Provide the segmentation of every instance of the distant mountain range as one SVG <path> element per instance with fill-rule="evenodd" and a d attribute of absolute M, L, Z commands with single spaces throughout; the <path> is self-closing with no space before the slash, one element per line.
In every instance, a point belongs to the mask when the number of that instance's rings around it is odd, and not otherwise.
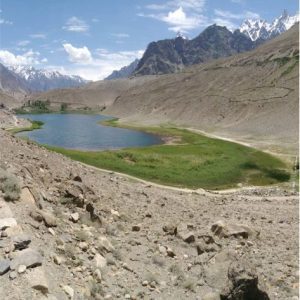
<path fill-rule="evenodd" d="M 274 37 L 286 31 L 290 28 L 297 22 L 299 22 L 299 16 L 298 14 L 294 16 L 290 16 L 285 9 L 282 14 L 279 18 L 274 19 L 272 23 L 268 23 L 266 20 L 258 19 L 248 19 L 244 21 L 240 28 L 240 31 L 250 38 L 253 41 L 260 39 L 266 40 Z"/>
<path fill-rule="evenodd" d="M 5 66 L 0 63 L 0 90 L 5 93 L 11 96 L 16 97 L 21 97 L 28 93 L 35 92 L 41 92 L 50 90 L 55 89 L 63 88 L 78 87 L 83 85 L 89 82 L 78 76 L 68 75 L 64 75 L 56 71 L 49 70 L 43 69 L 36 69 L 31 66 Z"/>
<path fill-rule="evenodd" d="M 88 82 L 88 81 L 78 76 L 72 75 L 64 75 L 57 71 L 50 70 L 44 69 L 36 69 L 31 66 L 9 66 L 8 69 L 16 74 L 22 78 L 26 83 L 31 91 L 45 91 L 53 89 L 75 87 L 81 86 L 84 84 Z"/>
<path fill-rule="evenodd" d="M 281 16 L 277 18 L 271 23 L 258 19 L 249 19 L 244 21 L 239 29 L 232 32 L 225 27 L 214 25 L 208 27 L 202 33 L 192 40 L 188 40 L 179 33 L 176 38 L 157 41 L 149 44 L 143 56 L 133 71 L 133 67 L 137 62 L 112 73 L 107 79 L 124 78 L 133 75 L 152 75 L 172 73 L 177 72 L 187 66 L 205 62 L 209 60 L 221 57 L 225 57 L 253 49 L 267 40 L 273 38 L 286 31 L 299 20 L 299 15 L 290 16 L 285 9 Z"/>

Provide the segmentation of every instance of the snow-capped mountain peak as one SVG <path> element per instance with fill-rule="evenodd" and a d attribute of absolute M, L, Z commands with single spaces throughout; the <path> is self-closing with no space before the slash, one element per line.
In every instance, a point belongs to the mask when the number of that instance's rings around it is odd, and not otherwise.
<path fill-rule="evenodd" d="M 72 75 L 64 75 L 57 71 L 58 70 L 37 69 L 31 66 L 16 65 L 12 66 L 8 66 L 8 69 L 16 74 L 26 81 L 32 91 L 44 91 L 52 89 L 63 88 L 75 87 L 80 86 L 88 82 L 88 81 L 78 76 Z"/>
<path fill-rule="evenodd" d="M 176 34 L 176 38 L 180 38 L 179 37 L 185 40 L 188 40 L 188 37 L 184 35 L 181 31 L 178 31 Z"/>
<path fill-rule="evenodd" d="M 265 39 L 271 38 L 276 36 L 286 31 L 290 28 L 297 22 L 299 22 L 299 15 L 291 16 L 288 14 L 287 10 L 284 10 L 281 16 L 275 19 L 272 23 L 268 23 L 266 20 L 258 19 L 248 19 L 244 21 L 239 29 L 243 33 L 249 37 L 253 42 L 260 38 Z"/>

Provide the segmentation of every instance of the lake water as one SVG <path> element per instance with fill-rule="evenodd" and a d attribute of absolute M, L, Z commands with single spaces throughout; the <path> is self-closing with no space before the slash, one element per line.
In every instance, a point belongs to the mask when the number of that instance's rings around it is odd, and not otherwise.
<path fill-rule="evenodd" d="M 43 144 L 71 149 L 86 150 L 96 151 L 97 150 L 116 149 L 128 147 L 135 147 L 148 146 L 162 143 L 162 140 L 157 136 L 139 131 L 105 126 L 98 124 L 99 121 L 111 119 L 110 117 L 99 115 L 77 114 L 26 114 L 19 117 L 45 122 L 41 129 L 18 133 L 17 136 L 26 137 L 41 144 Z"/>

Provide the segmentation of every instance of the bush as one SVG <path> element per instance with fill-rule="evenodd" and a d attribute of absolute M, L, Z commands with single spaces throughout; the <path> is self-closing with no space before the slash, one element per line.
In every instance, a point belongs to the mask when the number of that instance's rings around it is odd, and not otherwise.
<path fill-rule="evenodd" d="M 4 194 L 4 199 L 8 201 L 15 201 L 19 199 L 20 197 L 21 189 L 19 181 L 14 175 L 8 173 L 6 170 L 0 169 L 0 188 Z"/>
<path fill-rule="evenodd" d="M 267 170 L 267 172 L 268 176 L 274 179 L 275 179 L 280 182 L 288 181 L 290 178 L 290 174 L 284 170 L 277 169 L 273 169 L 271 170 Z"/>

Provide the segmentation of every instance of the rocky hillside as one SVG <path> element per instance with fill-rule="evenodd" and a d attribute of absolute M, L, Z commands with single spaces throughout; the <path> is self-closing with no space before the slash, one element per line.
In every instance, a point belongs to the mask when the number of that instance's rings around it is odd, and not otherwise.
<path fill-rule="evenodd" d="M 104 172 L 85 166 L 26 141 L 15 138 L 0 129 L 0 140 L 6 147 L 0 147 L 1 164 L 0 169 L 0 280 L 0 298 L 9 300 L 74 299 L 226 299 L 253 299 L 257 300 L 278 299 L 294 299 L 298 294 L 298 232 L 298 195 L 277 188 L 253 189 L 224 193 L 210 193 L 202 190 L 192 191 L 164 188 L 134 181 L 118 174 Z"/>
<path fill-rule="evenodd" d="M 106 80 L 110 80 L 123 78 L 127 78 L 131 76 L 134 72 L 139 62 L 139 59 L 137 59 L 132 62 L 132 63 L 127 66 L 124 67 L 119 70 L 116 70 L 112 72 L 109 76 L 104 79 Z"/>
<path fill-rule="evenodd" d="M 233 33 L 225 27 L 214 25 L 207 27 L 198 37 L 191 40 L 184 39 L 183 37 L 179 36 L 174 39 L 164 40 L 150 43 L 139 63 L 134 74 L 137 75 L 148 75 L 174 73 L 182 69 L 186 66 L 202 63 L 216 58 L 228 56 L 253 49 L 255 46 L 251 39 L 240 33 L 238 30 Z"/>
<path fill-rule="evenodd" d="M 44 101 L 49 100 L 51 103 L 52 108 L 60 108 L 62 103 L 66 103 L 69 107 L 67 108 L 78 109 L 90 108 L 89 109 L 101 111 L 108 107 L 127 90 L 135 86 L 140 86 L 147 82 L 150 82 L 156 78 L 155 76 L 145 76 L 138 78 L 108 80 L 104 80 L 91 83 L 79 88 L 63 89 L 50 91 L 43 93 L 37 93 L 30 96 L 27 100 L 33 101 L 38 100 Z"/>
<path fill-rule="evenodd" d="M 31 91 L 26 83 L 26 81 L 16 74 L 0 63 L 0 91 L 7 96 L 10 96 L 16 98 L 23 98 L 25 94 L 29 93 Z"/>
<path fill-rule="evenodd" d="M 283 146 L 292 147 L 296 152 L 298 141 L 298 70 L 299 66 L 298 27 L 294 26 L 289 31 L 261 46 L 253 51 L 223 59 L 216 60 L 208 64 L 203 64 L 184 69 L 181 73 L 161 76 L 149 83 L 129 89 L 120 96 L 106 112 L 112 115 L 120 117 L 124 122 L 150 124 L 171 123 L 184 126 L 197 128 L 226 136 L 236 137 L 250 141 L 258 140 L 262 143 L 271 143 Z"/>

